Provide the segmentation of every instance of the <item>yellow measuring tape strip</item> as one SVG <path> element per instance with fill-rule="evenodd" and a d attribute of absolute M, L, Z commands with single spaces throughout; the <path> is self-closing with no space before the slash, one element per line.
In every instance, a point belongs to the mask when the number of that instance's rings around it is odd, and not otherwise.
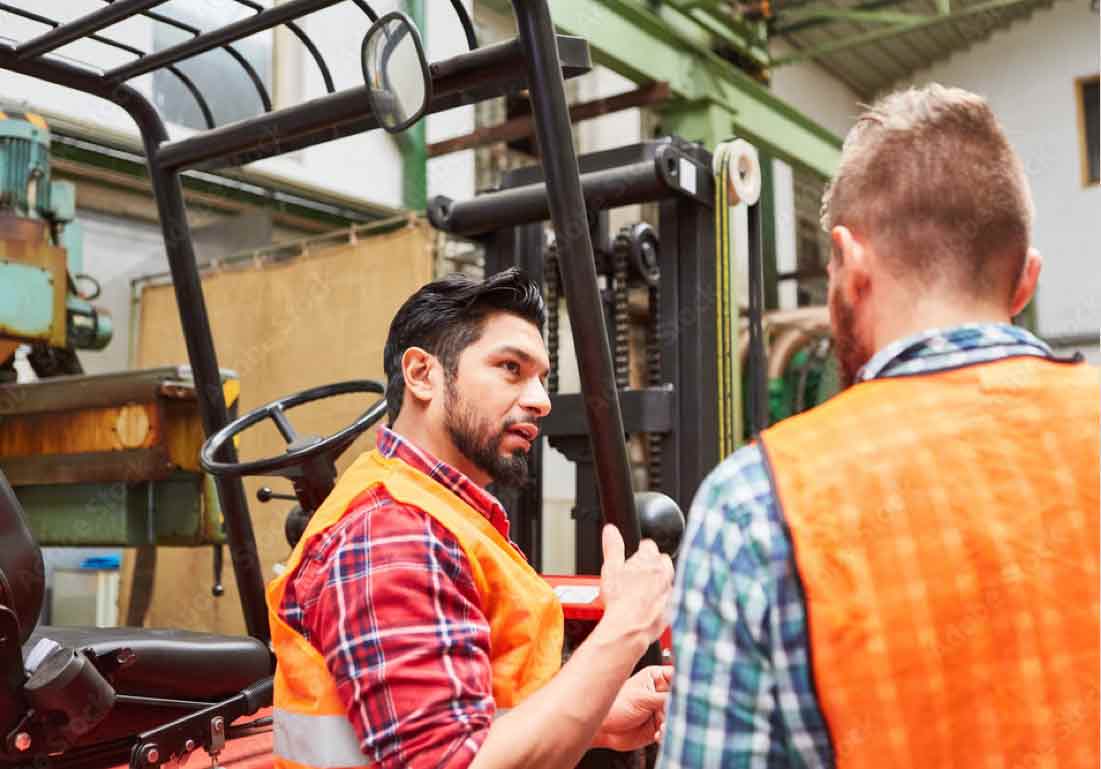
<path fill-rule="evenodd" d="M 733 452 L 737 445 L 740 431 L 740 414 L 736 394 L 741 389 L 735 379 L 737 344 L 732 320 L 737 317 L 733 296 L 733 283 L 730 205 L 729 192 L 730 186 L 728 157 L 730 145 L 723 143 L 716 148 L 713 164 L 715 174 L 716 270 L 716 316 L 717 390 L 719 453 L 720 460 Z"/>

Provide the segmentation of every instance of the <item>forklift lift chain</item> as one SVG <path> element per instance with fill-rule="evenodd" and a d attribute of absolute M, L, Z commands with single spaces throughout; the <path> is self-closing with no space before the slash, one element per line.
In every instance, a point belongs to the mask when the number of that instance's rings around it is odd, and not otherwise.
<path fill-rule="evenodd" d="M 546 248 L 544 256 L 544 269 L 545 299 L 547 315 L 547 346 L 549 362 L 549 368 L 547 389 L 549 394 L 556 394 L 559 389 L 559 319 L 560 285 L 558 267 L 558 254 L 556 245 L 552 243 Z"/>

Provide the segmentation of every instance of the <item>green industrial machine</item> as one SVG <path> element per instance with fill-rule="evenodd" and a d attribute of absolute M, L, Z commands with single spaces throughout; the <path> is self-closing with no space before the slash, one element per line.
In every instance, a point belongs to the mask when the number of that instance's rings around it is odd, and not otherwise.
<path fill-rule="evenodd" d="M 211 479 L 198 469 L 198 450 L 203 437 L 193 379 L 187 366 L 86 376 L 76 351 L 103 349 L 113 338 L 110 313 L 92 304 L 101 287 L 83 271 L 82 230 L 75 218 L 75 185 L 51 179 L 49 126 L 36 114 L 0 110 L 0 468 L 14 487 L 38 543 L 56 546 L 219 546 L 225 540 L 220 509 Z M 17 383 L 14 354 L 21 345 L 30 345 L 27 360 L 39 381 Z M 223 372 L 226 401 L 234 404 L 238 389 L 235 374 Z"/>
<path fill-rule="evenodd" d="M 14 354 L 20 344 L 30 344 L 28 362 L 40 378 L 83 373 L 75 350 L 99 350 L 106 346 L 112 337 L 111 315 L 89 302 L 99 294 L 99 285 L 83 272 L 82 232 L 75 218 L 75 188 L 71 183 L 51 180 L 49 128 L 44 119 L 34 114 L 0 110 L 0 381 L 15 381 Z M 90 284 L 92 291 L 83 293 L 78 286 Z"/>

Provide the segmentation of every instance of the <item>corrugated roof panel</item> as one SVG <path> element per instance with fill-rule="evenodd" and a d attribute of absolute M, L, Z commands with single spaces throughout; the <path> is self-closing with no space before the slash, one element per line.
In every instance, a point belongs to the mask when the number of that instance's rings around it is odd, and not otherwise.
<path fill-rule="evenodd" d="M 953 16 L 962 15 L 913 30 L 821 54 L 816 60 L 828 70 L 835 73 L 863 98 L 868 99 L 897 82 L 904 81 L 912 74 L 967 48 L 1016 22 L 1026 19 L 1037 11 L 1051 7 L 1058 0 L 1022 0 L 1018 4 L 975 12 L 968 10 L 988 0 L 950 0 Z M 807 27 L 784 37 L 806 51 L 856 38 L 890 28 L 882 23 L 858 23 L 838 20 L 831 23 Z M 935 0 L 906 0 L 885 5 L 884 10 L 930 16 L 938 14 Z M 813 0 L 798 7 L 800 12 L 812 8 L 859 8 L 867 5 L 866 0 L 851 0 L 843 4 L 830 0 Z M 781 7 L 777 22 L 782 24 L 783 12 Z"/>

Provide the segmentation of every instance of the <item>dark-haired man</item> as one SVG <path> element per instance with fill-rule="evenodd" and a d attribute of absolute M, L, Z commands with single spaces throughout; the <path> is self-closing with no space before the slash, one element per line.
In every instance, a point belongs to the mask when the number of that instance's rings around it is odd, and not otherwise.
<path fill-rule="evenodd" d="M 528 479 L 527 455 L 551 406 L 543 383 L 549 366 L 541 332 L 545 309 L 539 288 L 515 269 L 479 282 L 457 275 L 426 285 L 406 301 L 392 322 L 384 353 L 390 428 L 380 430 L 377 449 L 358 458 L 315 514 L 281 578 L 268 590 L 273 642 L 278 661 L 275 694 L 276 765 L 288 769 L 327 769 L 365 766 L 426 768 L 571 767 L 591 745 L 628 750 L 651 743 L 660 729 L 671 670 L 655 666 L 630 676 L 645 647 L 659 636 L 672 580 L 672 563 L 648 540 L 627 560 L 617 530 L 604 530 L 603 619 L 562 667 L 562 611 L 554 594 L 509 540 L 506 512 L 484 487 L 489 483 L 522 484 Z"/>
<path fill-rule="evenodd" d="M 718 767 L 806 768 L 1098 767 L 1098 450 L 1099 430 L 1098 371 L 1084 364 L 1055 359 L 1046 343 L 1011 322 L 1033 295 L 1042 260 L 1030 246 L 1032 202 L 1024 170 L 988 105 L 977 94 L 935 86 L 887 95 L 860 117 L 844 143 L 839 168 L 823 200 L 823 225 L 832 240 L 828 293 L 834 337 L 847 390 L 820 407 L 765 430 L 758 443 L 735 452 L 709 476 L 696 496 L 680 560 L 673 631 L 677 668 L 660 765 L 663 769 Z"/>

